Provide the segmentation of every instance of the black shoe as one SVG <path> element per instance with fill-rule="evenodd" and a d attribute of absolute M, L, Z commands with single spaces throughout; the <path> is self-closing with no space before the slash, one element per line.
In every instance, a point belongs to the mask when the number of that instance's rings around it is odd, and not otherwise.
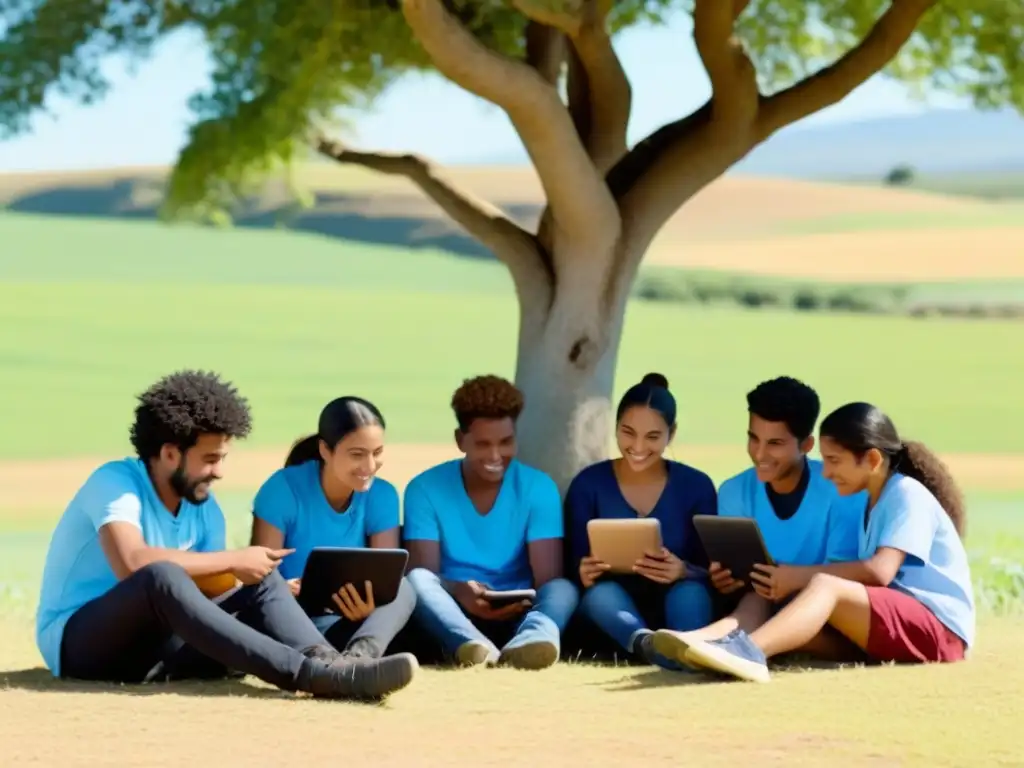
<path fill-rule="evenodd" d="M 335 652 L 335 658 L 327 664 L 319 659 L 311 659 L 309 663 L 313 666 L 309 680 L 310 692 L 320 698 L 373 700 L 382 698 L 409 685 L 412 681 L 419 666 L 415 656 L 406 652 L 378 659 L 359 658 Z"/>

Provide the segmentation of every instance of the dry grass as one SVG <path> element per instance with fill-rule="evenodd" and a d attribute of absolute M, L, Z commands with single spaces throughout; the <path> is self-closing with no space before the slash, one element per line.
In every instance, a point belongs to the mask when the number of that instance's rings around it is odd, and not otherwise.
<path fill-rule="evenodd" d="M 111 457 L 77 457 L 64 459 L 36 460 L 12 460 L 0 462 L 0 510 L 35 510 L 50 508 L 57 514 L 94 469 Z M 964 487 L 984 488 L 990 491 L 1024 491 L 1024 455 L 960 454 L 943 456 Z M 218 489 L 251 491 L 280 467 L 288 447 L 273 450 L 237 449 L 230 454 L 224 478 L 218 485 Z M 417 472 L 458 455 L 454 446 L 444 445 L 391 444 L 387 448 L 382 475 L 401 489 Z M 699 466 L 735 466 L 737 471 L 743 466 L 742 446 L 675 445 L 672 453 L 681 460 Z"/>
<path fill-rule="evenodd" d="M 823 766 L 833 762 L 850 766 L 954 766 L 1019 764 L 1020 752 L 1016 731 L 1024 673 L 1017 651 L 1024 640 L 1024 624 L 1003 619 L 983 624 L 979 646 L 971 662 L 950 666 L 792 671 L 778 674 L 768 686 L 722 683 L 647 669 L 567 664 L 537 674 L 502 670 L 423 670 L 414 685 L 379 706 L 314 701 L 274 691 L 255 681 L 145 687 L 120 687 L 54 682 L 38 664 L 21 631 L 13 645 L 0 629 L 0 671 L 0 700 L 0 733 L 5 765 L 27 763 L 64 766 L 111 765 L 181 766 L 188 761 L 211 765 L 371 764 L 376 766 L 525 765 L 535 762 L 545 766 L 699 765 Z"/>

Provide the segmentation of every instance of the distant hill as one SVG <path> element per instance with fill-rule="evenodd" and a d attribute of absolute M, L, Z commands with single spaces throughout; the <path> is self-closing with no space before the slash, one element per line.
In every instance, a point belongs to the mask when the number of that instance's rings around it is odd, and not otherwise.
<path fill-rule="evenodd" d="M 848 123 L 805 126 L 800 124 L 779 133 L 734 167 L 731 174 L 812 179 L 880 179 L 895 165 L 911 165 L 918 173 L 935 175 L 1024 173 L 1024 117 L 1013 111 L 985 112 L 966 110 L 936 109 L 914 115 L 870 119 Z M 524 152 L 481 159 L 481 164 L 518 164 L 527 162 Z"/>

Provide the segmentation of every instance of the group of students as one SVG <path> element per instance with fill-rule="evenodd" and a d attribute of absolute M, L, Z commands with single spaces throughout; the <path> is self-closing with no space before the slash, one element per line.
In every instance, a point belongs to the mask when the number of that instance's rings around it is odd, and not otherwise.
<path fill-rule="evenodd" d="M 210 372 L 184 371 L 165 377 L 140 396 L 130 436 L 137 456 L 104 464 L 91 475 L 71 501 L 56 528 L 47 553 L 37 617 L 37 644 L 55 677 L 134 682 L 251 674 L 285 690 L 332 698 L 378 698 L 410 684 L 421 661 L 542 669 L 582 647 L 600 647 L 602 639 L 638 661 L 676 672 L 707 671 L 743 680 L 768 681 L 768 659 L 794 650 L 834 660 L 941 662 L 962 660 L 975 640 L 975 606 L 963 537 L 964 501 L 946 467 L 922 444 L 902 441 L 889 417 L 868 403 L 845 404 L 822 420 L 817 441 L 822 460 L 809 459 L 821 405 L 814 389 L 788 376 L 763 382 L 747 394 L 749 468 L 716 487 L 705 472 L 663 456 L 676 432 L 677 405 L 664 377 L 651 373 L 625 393 L 617 407 L 615 433 L 620 456 L 582 469 L 563 496 L 549 475 L 516 459 L 516 423 L 525 403 L 518 388 L 498 376 L 467 379 L 451 398 L 460 458 L 427 469 L 407 484 L 402 505 L 395 487 L 379 476 L 385 449 L 385 418 L 371 402 L 357 397 L 339 397 L 322 409 L 317 432 L 295 444 L 283 465 L 262 484 L 253 502 L 250 547 L 228 551 L 224 517 L 209 489 L 223 471 L 229 445 L 251 431 L 250 406 L 234 387 Z M 409 568 L 395 599 L 377 607 L 371 584 L 340 586 L 332 613 L 308 617 L 296 598 L 309 552 L 321 546 L 403 548 L 409 552 Z M 692 521 L 697 513 L 755 518 L 775 565 L 758 565 L 748 585 L 705 556 Z M 586 523 L 594 518 L 657 518 L 664 547 L 637 560 L 631 575 L 613 574 L 590 554 Z M 535 599 L 496 607 L 483 598 L 486 590 L 534 589 Z M 578 638 L 575 650 L 566 647 L 571 624 Z"/>

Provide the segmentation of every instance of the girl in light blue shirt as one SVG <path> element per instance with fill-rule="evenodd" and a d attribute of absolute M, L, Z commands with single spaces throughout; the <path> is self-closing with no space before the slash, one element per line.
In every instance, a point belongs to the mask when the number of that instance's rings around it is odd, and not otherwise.
<path fill-rule="evenodd" d="M 301 576 L 310 553 L 316 546 L 398 548 L 400 535 L 399 497 L 393 485 L 376 477 L 383 460 L 385 421 L 379 410 L 371 402 L 350 395 L 333 400 L 321 411 L 318 432 L 295 443 L 282 469 L 275 472 L 258 491 L 253 504 L 252 544 L 295 550 L 281 561 L 280 569 L 296 597 L 301 589 Z M 311 617 L 319 630 L 334 647 L 353 656 L 380 658 L 399 631 L 405 626 L 415 606 L 415 593 L 404 578 L 396 599 L 387 605 L 375 607 L 371 585 L 344 585 L 334 597 L 336 612 Z"/>
<path fill-rule="evenodd" d="M 975 641 L 976 611 L 968 559 L 962 540 L 965 520 L 964 502 L 957 485 L 940 459 L 921 443 L 903 441 L 890 419 L 872 404 L 857 402 L 838 408 L 821 423 L 819 442 L 824 474 L 844 497 L 866 492 L 856 560 L 820 566 L 758 566 L 762 573 L 754 577 L 759 593 L 779 602 L 800 593 L 772 619 L 749 635 L 740 629 L 716 641 L 678 633 L 659 632 L 655 638 L 656 650 L 668 656 L 741 679 L 768 682 L 767 658 L 802 647 L 828 626 L 845 636 L 874 660 L 913 663 L 961 661 Z"/>

